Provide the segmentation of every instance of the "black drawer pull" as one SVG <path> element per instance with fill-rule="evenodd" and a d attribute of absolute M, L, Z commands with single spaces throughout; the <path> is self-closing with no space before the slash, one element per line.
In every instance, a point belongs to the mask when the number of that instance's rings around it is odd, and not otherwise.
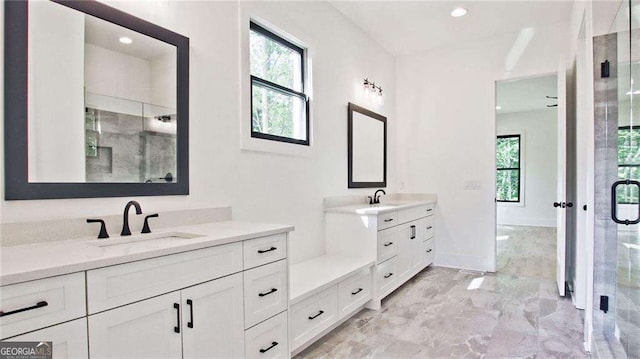
<path fill-rule="evenodd" d="M 260 353 L 264 353 L 268 351 L 279 344 L 279 343 L 274 341 L 270 346 L 264 349 L 260 349 L 259 351 Z"/>
<path fill-rule="evenodd" d="M 387 242 L 383 244 L 386 248 L 387 247 L 393 244 L 393 242 Z"/>
<path fill-rule="evenodd" d="M 275 247 L 271 247 L 271 248 L 264 250 L 258 250 L 257 252 L 260 254 L 266 253 L 272 251 L 277 250 L 277 248 Z"/>
<path fill-rule="evenodd" d="M 177 326 L 174 327 L 174 332 L 176 333 L 180 333 L 180 304 L 176 303 L 174 303 L 173 308 L 176 309 L 177 317 Z"/>
<path fill-rule="evenodd" d="M 277 291 L 277 289 L 276 288 L 272 288 L 271 290 L 267 292 L 257 294 L 260 296 L 258 297 L 263 297 L 267 295 L 271 294 Z"/>
<path fill-rule="evenodd" d="M 309 316 L 308 319 L 311 320 L 312 320 L 325 313 L 323 312 L 325 311 L 321 310 L 318 312 L 319 313 L 313 316 Z"/>
<path fill-rule="evenodd" d="M 388 273 L 384 275 L 384 277 L 385 279 L 390 277 L 394 274 L 392 273 Z"/>
<path fill-rule="evenodd" d="M 425 209 L 427 210 L 425 211 L 429 212 L 433 210 L 432 208 Z"/>
<path fill-rule="evenodd" d="M 432 226 L 428 226 L 427 229 L 428 230 L 432 229 L 433 227 Z"/>
<path fill-rule="evenodd" d="M 410 239 L 415 239 L 416 237 L 416 227 L 415 225 L 411 225 L 410 227 L 411 231 L 411 234 Z"/>
<path fill-rule="evenodd" d="M 7 312 L 1 311 L 0 312 L 0 317 L 2 317 L 27 311 L 31 310 L 48 306 L 48 303 L 45 301 L 41 301 L 36 304 L 32 306 L 19 309 Z"/>
<path fill-rule="evenodd" d="M 425 252 L 428 253 L 432 252 L 432 249 L 429 249 Z"/>
<path fill-rule="evenodd" d="M 351 295 L 355 295 L 359 293 L 364 289 L 362 288 L 360 288 L 354 292 L 351 293 Z"/>
<path fill-rule="evenodd" d="M 389 219 L 385 219 L 384 222 L 390 222 L 394 220 L 395 219 L 391 218 Z"/>
<path fill-rule="evenodd" d="M 193 328 L 194 326 L 193 321 L 194 323 L 193 310 L 193 302 L 191 299 L 187 299 L 186 303 L 189 305 L 190 311 L 190 320 L 187 324 L 187 325 L 189 328 Z"/>

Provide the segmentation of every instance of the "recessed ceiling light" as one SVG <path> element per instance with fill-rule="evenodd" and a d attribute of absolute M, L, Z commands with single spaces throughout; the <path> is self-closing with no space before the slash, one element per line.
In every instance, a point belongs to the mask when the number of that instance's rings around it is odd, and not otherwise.
<path fill-rule="evenodd" d="M 463 8 L 456 8 L 451 12 L 451 16 L 456 17 L 461 17 L 467 14 L 467 9 Z"/>
<path fill-rule="evenodd" d="M 125 36 L 119 38 L 119 41 L 124 44 L 131 44 L 133 42 L 131 38 L 127 37 L 123 37 Z"/>
<path fill-rule="evenodd" d="M 496 106 L 496 110 L 500 110 L 503 108 L 500 106 Z"/>

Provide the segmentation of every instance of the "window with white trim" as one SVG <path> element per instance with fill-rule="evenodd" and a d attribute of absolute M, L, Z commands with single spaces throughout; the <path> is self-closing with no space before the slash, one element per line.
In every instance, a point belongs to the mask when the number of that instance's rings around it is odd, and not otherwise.
<path fill-rule="evenodd" d="M 251 117 L 251 137 L 309 146 L 310 129 L 309 118 L 308 98 L 305 93 L 305 50 L 262 26 L 251 21 L 250 29 Z"/>

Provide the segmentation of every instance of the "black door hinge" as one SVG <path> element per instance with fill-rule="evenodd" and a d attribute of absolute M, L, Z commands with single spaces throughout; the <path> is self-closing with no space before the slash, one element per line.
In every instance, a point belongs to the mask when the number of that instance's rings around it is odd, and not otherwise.
<path fill-rule="evenodd" d="M 608 78 L 610 75 L 610 62 L 607 60 L 606 60 L 602 63 L 601 64 L 601 78 Z"/>
<path fill-rule="evenodd" d="M 607 313 L 609 309 L 609 297 L 607 296 L 600 296 L 600 305 L 599 309 Z"/>

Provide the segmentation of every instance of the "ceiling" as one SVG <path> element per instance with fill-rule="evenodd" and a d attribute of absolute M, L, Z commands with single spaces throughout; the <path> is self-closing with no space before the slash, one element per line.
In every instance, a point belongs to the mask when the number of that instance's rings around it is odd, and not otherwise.
<path fill-rule="evenodd" d="M 127 55 L 150 61 L 169 53 L 176 54 L 176 47 L 153 38 L 89 15 L 85 15 L 85 42 Z M 132 39 L 132 43 L 128 45 L 119 42 L 119 38 L 124 36 Z"/>
<path fill-rule="evenodd" d="M 496 108 L 497 114 L 501 114 L 519 112 L 548 109 L 547 105 L 557 104 L 558 100 L 545 98 L 546 96 L 557 97 L 557 80 L 556 75 L 545 76 L 509 81 L 499 82 L 497 85 L 496 104 L 502 108 Z"/>
<path fill-rule="evenodd" d="M 452 44 L 476 40 L 502 33 L 515 32 L 523 28 L 540 27 L 569 21 L 573 2 L 564 0 L 526 1 L 507 0 L 499 1 L 442 1 L 360 1 L 330 0 L 328 1 L 350 20 L 362 29 L 394 56 L 402 56 L 422 53 L 435 48 Z M 453 8 L 462 7 L 468 9 L 468 15 L 454 19 L 450 14 Z"/>

